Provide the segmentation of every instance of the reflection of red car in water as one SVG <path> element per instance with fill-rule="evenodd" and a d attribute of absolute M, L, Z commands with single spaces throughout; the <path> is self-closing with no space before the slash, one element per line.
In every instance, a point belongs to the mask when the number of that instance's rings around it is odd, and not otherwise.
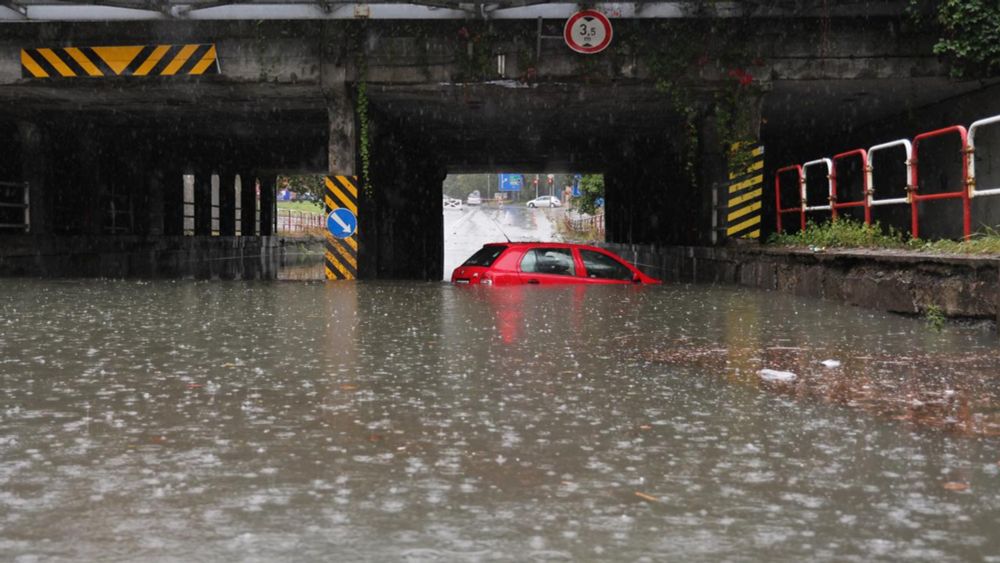
<path fill-rule="evenodd" d="M 613 253 L 597 247 L 576 244 L 558 243 L 515 243 L 488 243 L 453 272 L 451 282 L 457 284 L 506 285 L 529 284 L 543 285 L 573 283 L 592 284 L 658 284 L 662 282 L 642 273 Z"/>

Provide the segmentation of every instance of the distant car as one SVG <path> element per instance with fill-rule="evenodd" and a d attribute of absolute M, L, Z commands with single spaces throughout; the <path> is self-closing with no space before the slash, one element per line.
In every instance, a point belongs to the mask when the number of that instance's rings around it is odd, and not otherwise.
<path fill-rule="evenodd" d="M 463 204 L 461 199 L 454 198 L 447 196 L 443 196 L 443 209 L 462 209 Z"/>
<path fill-rule="evenodd" d="M 538 198 L 528 201 L 526 205 L 531 208 L 542 207 L 559 207 L 563 204 L 560 199 L 554 196 L 540 196 Z"/>
<path fill-rule="evenodd" d="M 508 285 L 531 284 L 545 285 L 573 283 L 586 284 L 658 284 L 662 282 L 643 273 L 610 251 L 593 246 L 563 243 L 515 243 L 493 243 L 485 245 L 464 263 L 453 271 L 451 282 L 458 285 Z"/>
<path fill-rule="evenodd" d="M 469 194 L 466 201 L 467 205 L 481 205 L 482 201 L 479 191 L 474 191 Z"/>

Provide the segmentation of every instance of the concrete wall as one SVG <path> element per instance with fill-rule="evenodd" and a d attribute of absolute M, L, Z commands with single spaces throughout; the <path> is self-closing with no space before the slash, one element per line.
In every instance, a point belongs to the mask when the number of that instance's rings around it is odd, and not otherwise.
<path fill-rule="evenodd" d="M 732 284 L 817 298 L 831 299 L 858 306 L 906 314 L 921 314 L 933 305 L 951 317 L 1000 320 L 1000 258 L 942 256 L 920 253 L 889 251 L 828 251 L 817 253 L 806 250 L 767 249 L 754 246 L 740 247 L 657 247 L 641 245 L 605 244 L 611 249 L 649 274 L 673 283 L 717 283 Z"/>

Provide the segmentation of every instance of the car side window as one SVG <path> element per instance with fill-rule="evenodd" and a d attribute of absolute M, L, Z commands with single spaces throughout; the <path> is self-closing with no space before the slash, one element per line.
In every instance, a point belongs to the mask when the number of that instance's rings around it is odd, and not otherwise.
<path fill-rule="evenodd" d="M 594 251 L 580 249 L 580 255 L 589 278 L 631 281 L 633 278 L 633 272 L 627 267 L 610 256 Z"/>
<path fill-rule="evenodd" d="M 522 273 L 530 273 L 576 276 L 575 266 L 571 251 L 567 249 L 551 249 L 542 248 L 529 250 L 522 259 L 520 265 Z"/>

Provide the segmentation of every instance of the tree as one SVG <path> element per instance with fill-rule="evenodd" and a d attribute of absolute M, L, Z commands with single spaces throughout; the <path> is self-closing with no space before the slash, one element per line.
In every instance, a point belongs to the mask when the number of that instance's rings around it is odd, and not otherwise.
<path fill-rule="evenodd" d="M 287 176 L 278 176 L 277 181 L 277 187 L 279 191 L 287 189 L 298 194 L 300 198 L 305 199 L 312 199 L 313 201 L 322 202 L 325 194 L 325 183 L 324 176 L 320 175 L 291 175 Z M 310 197 L 303 198 L 304 195 L 308 195 Z"/>
<path fill-rule="evenodd" d="M 605 193 L 604 178 L 602 174 L 589 174 L 582 177 L 580 181 L 580 186 L 581 196 L 576 199 L 576 205 L 581 212 L 591 214 L 595 213 L 598 199 L 603 198 Z"/>

